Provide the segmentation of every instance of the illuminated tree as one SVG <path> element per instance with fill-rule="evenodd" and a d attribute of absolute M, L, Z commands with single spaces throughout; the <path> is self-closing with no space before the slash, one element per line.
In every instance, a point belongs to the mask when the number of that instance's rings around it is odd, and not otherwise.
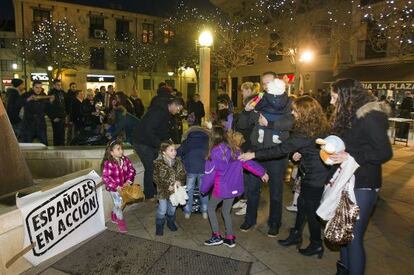
<path fill-rule="evenodd" d="M 76 27 L 70 23 L 65 17 L 63 20 L 46 20 L 37 25 L 27 38 L 18 39 L 16 45 L 17 55 L 21 57 L 26 61 L 36 67 L 43 67 L 47 71 L 48 66 L 52 66 L 54 70 L 51 73 L 49 79 L 56 78 L 61 78 L 62 72 L 66 69 L 75 69 L 81 66 L 88 64 L 90 56 L 85 44 L 78 37 L 78 31 Z"/>

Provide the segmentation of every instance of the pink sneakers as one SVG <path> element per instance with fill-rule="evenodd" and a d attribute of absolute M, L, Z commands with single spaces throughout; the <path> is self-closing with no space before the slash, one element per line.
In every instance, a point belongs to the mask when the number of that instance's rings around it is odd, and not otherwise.
<path fill-rule="evenodd" d="M 118 219 L 115 213 L 113 212 L 111 212 L 111 219 L 112 223 L 117 224 L 118 223 Z"/>
<path fill-rule="evenodd" d="M 121 233 L 127 233 L 127 229 L 125 220 L 123 218 L 122 220 L 118 220 L 118 228 Z"/>

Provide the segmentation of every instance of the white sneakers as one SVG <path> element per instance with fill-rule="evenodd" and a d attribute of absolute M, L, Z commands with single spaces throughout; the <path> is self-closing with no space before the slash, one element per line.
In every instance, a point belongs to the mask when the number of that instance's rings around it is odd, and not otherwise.
<path fill-rule="evenodd" d="M 290 212 L 297 212 L 297 205 L 296 204 L 292 204 L 294 205 L 286 206 L 286 210 Z"/>
<path fill-rule="evenodd" d="M 244 207 L 246 204 L 247 200 L 244 200 L 242 199 L 240 200 L 232 206 L 233 209 L 240 208 Z"/>
<path fill-rule="evenodd" d="M 204 219 L 208 219 L 208 213 L 202 213 L 202 218 Z"/>
<path fill-rule="evenodd" d="M 236 213 L 235 211 L 235 215 L 240 216 L 242 216 L 246 214 L 247 210 L 247 204 L 245 204 L 244 207 L 240 208 Z"/>

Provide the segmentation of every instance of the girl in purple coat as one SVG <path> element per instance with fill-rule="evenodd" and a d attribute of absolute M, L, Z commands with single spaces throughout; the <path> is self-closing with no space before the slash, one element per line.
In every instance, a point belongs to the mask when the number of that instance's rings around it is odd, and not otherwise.
<path fill-rule="evenodd" d="M 118 223 L 119 232 L 126 233 L 127 229 L 125 221 L 123 217 L 122 208 L 122 198 L 118 192 L 125 184 L 133 184 L 136 172 L 131 162 L 127 157 L 123 155 L 122 141 L 118 140 L 113 140 L 108 145 L 105 151 L 105 154 L 101 164 L 102 174 L 102 178 L 108 192 L 110 193 L 114 203 L 113 210 L 111 213 L 111 219 L 113 223 Z"/>
<path fill-rule="evenodd" d="M 243 168 L 262 178 L 263 181 L 268 181 L 268 176 L 263 167 L 253 161 L 241 162 L 237 158 L 240 153 L 228 140 L 225 131 L 222 127 L 216 126 L 213 127 L 210 139 L 210 148 L 207 160 L 205 166 L 205 173 L 202 184 L 200 188 L 200 192 L 206 194 L 212 189 L 212 193 L 208 205 L 208 215 L 212 229 L 212 237 L 203 244 L 210 246 L 225 244 L 229 247 L 235 247 L 235 238 L 232 226 L 232 221 L 230 213 L 234 199 L 242 194 L 244 190 L 243 177 Z M 222 210 L 222 215 L 225 223 L 226 233 L 224 240 L 220 234 L 216 213 L 216 207 L 223 201 Z"/>

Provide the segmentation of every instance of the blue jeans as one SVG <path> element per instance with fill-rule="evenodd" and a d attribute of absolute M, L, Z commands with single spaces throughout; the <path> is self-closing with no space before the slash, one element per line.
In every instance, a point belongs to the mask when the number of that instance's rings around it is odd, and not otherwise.
<path fill-rule="evenodd" d="M 158 204 L 157 212 L 156 217 L 158 219 L 164 219 L 166 214 L 168 215 L 166 216 L 173 216 L 175 215 L 176 207 L 172 205 L 169 199 L 159 199 Z"/>
<path fill-rule="evenodd" d="M 365 268 L 365 252 L 363 244 L 363 240 L 365 232 L 369 222 L 369 220 L 376 202 L 378 194 L 376 190 L 356 189 L 354 190 L 355 194 L 357 203 L 360 208 L 359 218 L 356 222 L 353 229 L 354 239 L 350 243 L 340 249 L 340 260 L 349 271 L 349 274 L 356 275 L 360 275 L 364 274 Z"/>
<path fill-rule="evenodd" d="M 189 215 L 192 211 L 193 199 L 194 190 L 196 185 L 196 180 L 199 188 L 200 187 L 203 174 L 187 174 L 186 185 L 187 193 L 189 198 L 187 201 L 187 203 L 184 208 L 184 213 Z M 207 213 L 208 203 L 208 195 L 204 196 L 203 197 L 200 193 L 201 211 L 203 213 Z"/>

